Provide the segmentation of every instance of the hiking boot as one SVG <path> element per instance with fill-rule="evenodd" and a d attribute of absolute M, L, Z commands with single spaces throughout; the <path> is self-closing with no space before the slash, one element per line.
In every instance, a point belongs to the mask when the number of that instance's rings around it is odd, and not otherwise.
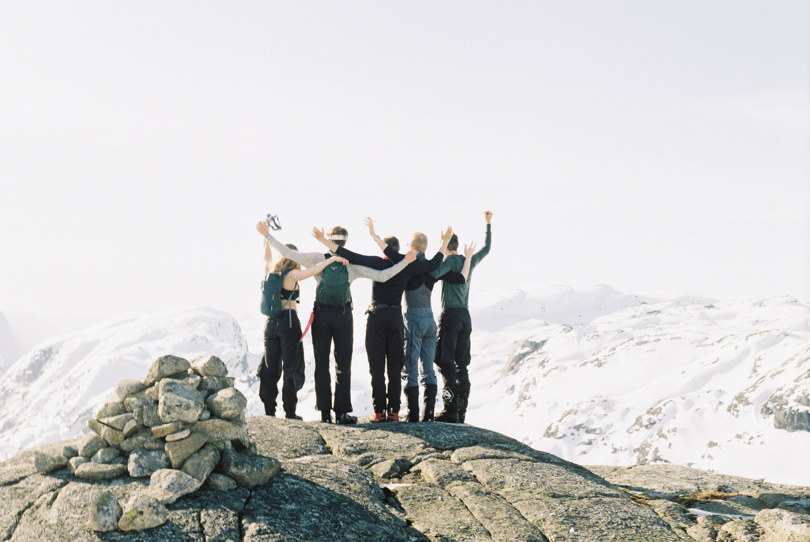
<path fill-rule="evenodd" d="M 442 412 L 435 416 L 435 421 L 439 422 L 454 423 L 459 423 L 457 410 L 445 408 Z"/>
<path fill-rule="evenodd" d="M 326 423 L 332 423 L 331 412 L 332 411 L 326 410 L 322 410 L 321 413 L 321 422 Z"/>
<path fill-rule="evenodd" d="M 443 394 L 444 408 L 442 412 L 435 417 L 435 421 L 438 421 L 450 423 L 458 423 L 458 398 L 456 393 L 451 389 L 445 388 Z"/>
<path fill-rule="evenodd" d="M 419 422 L 419 390 L 418 386 L 411 387 L 405 388 L 408 409 L 407 422 Z"/>
<path fill-rule="evenodd" d="M 464 410 L 459 410 L 458 413 L 457 418 L 458 416 L 458 423 L 465 423 L 466 411 Z"/>
<path fill-rule="evenodd" d="M 336 417 L 335 421 L 339 424 L 357 424 L 358 419 L 348 413 L 344 412 L 342 413 L 336 413 Z"/>
<path fill-rule="evenodd" d="M 386 422 L 387 420 L 387 416 L 385 412 L 379 412 L 370 417 L 369 420 L 372 423 Z"/>
<path fill-rule="evenodd" d="M 302 420 L 303 418 L 297 415 L 293 412 L 292 413 L 288 412 L 285 414 L 285 418 L 288 419 L 298 420 Z"/>
<path fill-rule="evenodd" d="M 266 405 L 264 406 L 265 414 L 268 416 L 275 417 L 276 414 L 274 405 L 273 407 Z"/>
<path fill-rule="evenodd" d="M 437 384 L 428 384 L 425 388 L 423 403 L 424 410 L 422 420 L 424 422 L 434 421 L 434 414 L 435 402 L 438 389 Z"/>
<path fill-rule="evenodd" d="M 390 421 L 399 422 L 399 416 L 398 412 L 390 411 L 387 414 L 387 421 Z"/>

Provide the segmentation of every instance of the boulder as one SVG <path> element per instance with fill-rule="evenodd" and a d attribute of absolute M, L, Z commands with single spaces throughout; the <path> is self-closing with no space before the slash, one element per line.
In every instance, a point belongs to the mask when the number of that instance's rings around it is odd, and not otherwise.
<path fill-rule="evenodd" d="M 78 443 L 78 454 L 83 457 L 88 458 L 92 457 L 97 452 L 108 445 L 106 441 L 98 435 L 92 433 L 82 436 Z"/>
<path fill-rule="evenodd" d="M 198 374 L 204 376 L 218 376 L 223 377 L 227 375 L 228 369 L 224 362 L 218 357 L 211 355 L 203 355 L 195 358 L 190 362 L 192 370 Z"/>
<path fill-rule="evenodd" d="M 226 388 L 234 386 L 235 380 L 233 377 L 219 376 L 204 376 L 199 386 L 200 390 L 208 394 L 216 392 Z"/>
<path fill-rule="evenodd" d="M 115 393 L 122 402 L 130 395 L 143 391 L 147 387 L 142 382 L 135 380 L 119 380 L 115 385 Z"/>
<path fill-rule="evenodd" d="M 98 451 L 91 459 L 92 462 L 99 463 L 111 463 L 116 458 L 120 456 L 120 452 L 118 448 L 112 447 L 106 447 Z"/>
<path fill-rule="evenodd" d="M 82 456 L 77 456 L 68 460 L 68 466 L 71 472 L 75 474 L 75 471 L 78 466 L 84 463 L 88 462 L 88 459 Z"/>
<path fill-rule="evenodd" d="M 799 514 L 785 510 L 777 509 L 768 509 L 760 511 L 753 520 L 761 527 L 765 534 L 764 539 L 783 542 L 803 542 L 810 541 L 810 515 L 803 514 Z"/>
<path fill-rule="evenodd" d="M 88 422 L 88 427 L 98 435 L 102 437 L 110 446 L 118 446 L 124 439 L 123 432 L 103 424 L 97 420 L 91 418 Z"/>
<path fill-rule="evenodd" d="M 96 491 L 91 494 L 88 527 L 94 531 L 103 532 L 107 532 L 116 530 L 118 526 L 118 522 L 122 514 L 122 510 L 118 502 L 112 492 L 106 491 Z"/>
<path fill-rule="evenodd" d="M 191 433 L 190 429 L 186 428 L 176 432 L 169 434 L 164 437 L 166 442 L 172 442 L 187 438 Z"/>
<path fill-rule="evenodd" d="M 205 483 L 205 487 L 219 491 L 229 491 L 238 487 L 237 483 L 230 477 L 226 475 L 218 473 L 211 473 Z"/>
<path fill-rule="evenodd" d="M 145 477 L 149 477 L 158 470 L 170 467 L 170 461 L 168 456 L 164 450 L 150 450 L 138 448 L 132 451 L 129 456 L 127 465 L 127 469 L 130 476 L 134 478 Z"/>
<path fill-rule="evenodd" d="M 123 414 L 128 411 L 125 405 L 122 401 L 112 401 L 114 402 L 109 402 L 103 405 L 96 415 L 97 418 L 103 418 L 115 416 Z"/>
<path fill-rule="evenodd" d="M 112 428 L 122 432 L 129 421 L 134 420 L 133 414 L 129 412 L 115 416 L 103 418 L 99 418 L 98 421 Z"/>
<path fill-rule="evenodd" d="M 164 442 L 153 435 L 150 429 L 146 428 L 143 428 L 134 433 L 133 435 L 127 438 L 120 443 L 119 448 L 124 452 L 129 453 L 138 448 L 143 448 L 151 450 L 160 450 L 164 448 Z"/>
<path fill-rule="evenodd" d="M 205 435 L 209 441 L 238 440 L 248 441 L 248 433 L 246 428 L 224 420 L 214 419 L 203 421 L 199 421 L 192 426 L 192 431 Z"/>
<path fill-rule="evenodd" d="M 78 455 L 78 450 L 76 446 L 72 445 L 67 445 L 62 447 L 62 454 L 65 458 L 70 459 Z"/>
<path fill-rule="evenodd" d="M 204 407 L 203 397 L 196 389 L 185 383 L 175 380 L 165 379 L 160 381 L 159 390 L 158 416 L 163 423 L 176 422 L 196 423 Z"/>
<path fill-rule="evenodd" d="M 222 455 L 222 467 L 223 473 L 234 479 L 239 486 L 251 489 L 264 484 L 279 472 L 282 464 L 277 459 L 260 455 L 247 453 L 240 453 L 226 448 Z"/>
<path fill-rule="evenodd" d="M 189 362 L 182 358 L 171 355 L 167 355 L 159 358 L 153 362 L 148 371 L 144 384 L 147 388 L 153 385 L 157 382 L 166 377 L 178 375 L 185 375 L 190 367 Z"/>
<path fill-rule="evenodd" d="M 68 465 L 68 460 L 63 454 L 51 454 L 35 451 L 33 457 L 33 462 L 37 471 L 43 473 L 47 473 L 64 468 Z"/>
<path fill-rule="evenodd" d="M 169 442 L 165 443 L 164 448 L 171 462 L 172 468 L 177 469 L 181 468 L 183 464 L 189 457 L 203 446 L 208 440 L 205 435 L 195 432 L 188 437 L 177 441 Z"/>
<path fill-rule="evenodd" d="M 95 481 L 110 480 L 127 474 L 127 466 L 122 464 L 116 464 L 94 463 L 89 461 L 80 465 L 74 470 L 74 475 L 81 479 Z"/>
<path fill-rule="evenodd" d="M 205 481 L 214 470 L 220 460 L 220 453 L 212 444 L 206 444 L 205 446 L 193 454 L 184 462 L 181 470 L 198 480 L 201 484 Z"/>
<path fill-rule="evenodd" d="M 182 430 L 186 428 L 186 424 L 181 422 L 169 422 L 171 423 L 162 424 L 151 428 L 153 435 L 158 438 L 162 438 L 168 435 Z"/>
<path fill-rule="evenodd" d="M 140 494 L 135 494 L 126 505 L 118 524 L 118 528 L 123 531 L 132 531 L 149 529 L 157 527 L 165 523 L 168 518 L 168 511 L 164 505 L 158 500 L 149 496 Z"/>
<path fill-rule="evenodd" d="M 214 416 L 225 419 L 235 418 L 241 415 L 247 406 L 247 399 L 240 391 L 233 387 L 229 387 L 218 391 L 209 396 L 205 402 L 206 406 Z"/>
<path fill-rule="evenodd" d="M 165 504 L 174 502 L 181 497 L 197 490 L 200 486 L 201 482 L 185 472 L 173 469 L 162 469 L 153 473 L 150 478 L 149 488 L 147 494 L 151 497 Z"/>

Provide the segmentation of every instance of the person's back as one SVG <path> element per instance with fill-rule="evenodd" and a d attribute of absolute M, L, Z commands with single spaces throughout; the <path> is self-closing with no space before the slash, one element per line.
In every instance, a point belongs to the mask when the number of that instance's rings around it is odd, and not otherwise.
<path fill-rule="evenodd" d="M 485 243 L 483 248 L 472 255 L 466 282 L 462 284 L 452 284 L 444 282 L 442 288 L 442 312 L 439 323 L 437 350 L 435 363 L 439 366 L 444 382 L 444 391 L 442 395 L 444 402 L 444 409 L 435 420 L 456 423 L 464 423 L 470 390 L 468 367 L 471 360 L 470 341 L 472 326 L 468 307 L 472 271 L 489 252 L 491 245 L 491 211 L 485 211 L 486 226 Z M 465 257 L 455 253 L 458 248 L 458 238 L 454 235 L 447 248 L 452 252 L 432 275 L 434 279 L 449 271 L 459 271 L 464 265 Z"/>

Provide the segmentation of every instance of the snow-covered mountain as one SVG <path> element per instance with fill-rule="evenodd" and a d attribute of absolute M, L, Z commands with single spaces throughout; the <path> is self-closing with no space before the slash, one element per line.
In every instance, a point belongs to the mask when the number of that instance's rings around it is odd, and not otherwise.
<path fill-rule="evenodd" d="M 0 378 L 0 457 L 5 458 L 26 447 L 71 437 L 86 432 L 88 418 L 111 396 L 114 383 L 121 379 L 143 379 L 151 363 L 159 356 L 168 353 L 191 357 L 204 353 L 216 354 L 228 365 L 231 374 L 240 375 L 247 373 L 249 354 L 246 343 L 238 322 L 226 313 L 208 309 L 147 314 L 133 318 L 105 322 L 75 333 L 64 335 L 43 343 L 9 367 Z"/>
<path fill-rule="evenodd" d="M 810 305 L 787 297 L 721 301 L 684 297 L 665 301 L 625 294 L 605 286 L 584 289 L 556 288 L 473 292 L 472 387 L 467 423 L 496 430 L 580 464 L 628 464 L 664 461 L 777 482 L 810 485 Z M 0 378 L 0 459 L 26 447 L 82 433 L 89 415 L 107 400 L 117 379 L 142 379 L 154 358 L 167 353 L 190 357 L 200 353 L 214 353 L 225 361 L 240 390 L 249 398 L 247 415 L 263 413 L 254 372 L 262 352 L 262 319 L 259 314 L 238 318 L 212 308 L 156 313 L 105 323 L 43 343 L 15 363 Z M 355 310 L 355 347 L 352 380 L 355 415 L 371 415 L 370 385 L 364 349 L 364 318 L 361 309 Z M 310 341 L 306 339 L 307 383 L 299 395 L 299 414 L 310 420 L 317 419 L 312 378 L 314 370 Z M 300 316 L 304 322 L 309 314 L 303 307 Z"/>
<path fill-rule="evenodd" d="M 519 313 L 533 317 L 502 328 L 476 326 L 487 317 L 474 310 L 473 385 L 468 417 L 474 424 L 498 430 L 536 447 L 582 464 L 631 464 L 663 461 L 785 483 L 810 484 L 810 305 L 787 297 L 752 300 L 716 301 L 686 298 L 657 302 L 619 295 L 607 286 L 584 291 L 566 293 L 515 291 L 490 305 L 485 312 Z"/>
<path fill-rule="evenodd" d="M 0 315 L 0 375 L 4 372 L 6 368 L 40 342 L 56 335 L 84 328 L 99 320 L 75 315 L 51 315 L 47 317 L 19 311 L 2 311 Z"/>

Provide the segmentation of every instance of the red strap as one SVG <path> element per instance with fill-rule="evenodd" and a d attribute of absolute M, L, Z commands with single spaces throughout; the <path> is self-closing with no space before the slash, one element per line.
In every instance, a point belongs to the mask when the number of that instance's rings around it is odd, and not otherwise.
<path fill-rule="evenodd" d="M 308 322 L 302 334 L 301 338 L 299 342 L 303 342 L 304 338 L 311 326 L 314 318 L 314 313 L 313 311 L 310 315 Z"/>

